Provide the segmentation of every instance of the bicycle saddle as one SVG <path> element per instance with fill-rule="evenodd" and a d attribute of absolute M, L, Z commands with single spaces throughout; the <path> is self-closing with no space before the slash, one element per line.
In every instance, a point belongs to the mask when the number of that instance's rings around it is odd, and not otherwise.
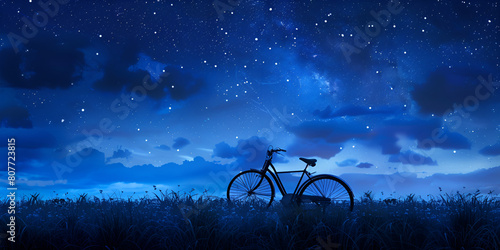
<path fill-rule="evenodd" d="M 317 160 L 315 159 L 310 159 L 302 158 L 298 158 L 307 164 L 313 166 L 313 168 L 316 164 Z"/>

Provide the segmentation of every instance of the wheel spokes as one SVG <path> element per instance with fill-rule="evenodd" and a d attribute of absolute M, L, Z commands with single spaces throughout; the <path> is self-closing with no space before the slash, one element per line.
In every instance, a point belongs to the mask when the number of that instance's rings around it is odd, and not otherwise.
<path fill-rule="evenodd" d="M 323 178 L 315 181 L 306 187 L 306 191 L 305 189 L 303 193 L 306 201 L 308 196 L 315 197 L 319 197 L 327 198 L 331 201 L 328 203 L 339 203 L 350 202 L 351 197 L 345 187 L 336 180 L 327 178 Z M 314 198 L 309 198 L 309 201 L 318 204 L 322 204 L 327 203 L 324 201 L 314 202 Z"/>
<path fill-rule="evenodd" d="M 229 196 L 230 200 L 234 201 L 238 201 L 257 202 L 270 203 L 273 197 L 273 190 L 271 186 L 272 185 L 262 174 L 250 172 L 238 175 L 229 188 Z"/>

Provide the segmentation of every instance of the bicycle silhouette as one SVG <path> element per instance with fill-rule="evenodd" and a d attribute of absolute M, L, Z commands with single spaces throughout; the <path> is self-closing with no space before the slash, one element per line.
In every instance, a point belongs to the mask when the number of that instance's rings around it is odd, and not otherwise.
<path fill-rule="evenodd" d="M 306 170 L 309 166 L 313 167 L 316 166 L 316 159 L 298 158 L 307 164 L 304 170 L 277 172 L 272 162 L 274 153 L 286 152 L 286 150 L 278 148 L 274 149 L 269 146 L 264 164 L 261 170 L 251 169 L 238 174 L 230 181 L 227 191 L 227 198 L 230 203 L 249 202 L 256 202 L 261 203 L 267 207 L 271 205 L 275 196 L 275 187 L 269 176 L 271 176 L 283 196 L 283 201 L 289 201 L 298 205 L 307 204 L 315 204 L 322 207 L 323 209 L 330 205 L 337 206 L 352 211 L 354 203 L 354 196 L 349 186 L 343 180 L 336 176 L 328 174 L 323 174 L 314 176 Z M 293 193 L 288 195 L 278 174 L 295 173 L 303 172 Z M 301 184 L 304 176 L 308 178 Z"/>

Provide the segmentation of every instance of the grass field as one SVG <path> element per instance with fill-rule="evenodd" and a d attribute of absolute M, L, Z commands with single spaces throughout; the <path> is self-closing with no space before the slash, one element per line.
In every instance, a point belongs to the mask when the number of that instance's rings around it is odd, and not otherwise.
<path fill-rule="evenodd" d="M 323 212 L 318 208 L 286 207 L 277 202 L 267 209 L 251 204 L 232 206 L 224 199 L 189 193 L 162 192 L 158 190 L 137 200 L 131 199 L 89 197 L 85 194 L 69 199 L 40 200 L 36 193 L 23 198 L 17 205 L 16 218 L 17 233 L 16 243 L 8 243 L 3 232 L 2 249 L 191 249 L 347 249 L 493 249 L 500 249 L 500 201 L 487 194 L 464 194 L 460 193 L 442 195 L 424 200 L 409 196 L 395 200 L 377 200 L 368 192 L 356 201 L 353 212 L 343 211 L 333 207 Z M 8 213 L 1 215 L 1 224 L 8 224 Z M 8 201 L 2 201 L 5 208 Z"/>

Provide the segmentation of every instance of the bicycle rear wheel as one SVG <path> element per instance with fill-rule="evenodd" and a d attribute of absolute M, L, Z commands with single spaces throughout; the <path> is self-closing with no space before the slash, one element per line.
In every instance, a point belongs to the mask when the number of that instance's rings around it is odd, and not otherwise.
<path fill-rule="evenodd" d="M 268 176 L 258 171 L 254 170 L 249 170 L 240 173 L 233 178 L 229 184 L 227 191 L 227 198 L 230 203 L 244 203 L 249 202 L 249 203 L 262 205 L 268 207 L 271 205 L 274 198 L 275 192 L 273 184 Z"/>
<path fill-rule="evenodd" d="M 331 205 L 337 207 L 343 208 L 352 211 L 354 203 L 354 197 L 352 192 L 348 185 L 343 181 L 339 178 L 331 175 L 321 175 L 313 178 L 310 182 L 306 183 L 299 193 L 298 200 L 301 204 L 316 204 L 324 208 Z"/>

